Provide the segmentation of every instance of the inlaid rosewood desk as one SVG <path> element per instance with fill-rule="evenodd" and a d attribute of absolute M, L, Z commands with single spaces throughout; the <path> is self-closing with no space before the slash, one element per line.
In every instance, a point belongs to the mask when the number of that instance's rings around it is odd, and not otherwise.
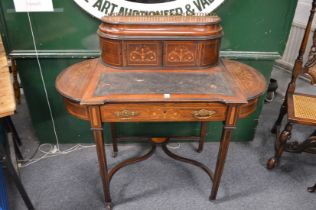
<path fill-rule="evenodd" d="M 107 209 L 111 209 L 110 182 L 113 175 L 122 167 L 148 158 L 153 152 L 157 144 L 161 145 L 166 154 L 178 160 L 195 165 L 203 169 L 210 177 L 213 182 L 210 199 L 216 199 L 217 193 L 232 133 L 238 119 L 246 117 L 255 111 L 259 96 L 267 89 L 264 77 L 254 69 L 238 62 L 227 60 L 219 60 L 218 65 L 204 69 L 184 70 L 179 69 L 149 70 L 130 70 L 114 69 L 104 65 L 100 59 L 93 59 L 72 65 L 61 73 L 56 80 L 56 88 L 63 97 L 69 113 L 81 119 L 90 121 L 95 140 L 106 205 Z M 214 175 L 206 166 L 199 162 L 178 156 L 170 152 L 166 146 L 168 138 L 152 138 L 152 148 L 149 153 L 139 158 L 130 159 L 108 170 L 104 144 L 102 123 L 107 122 L 180 122 L 190 121 L 222 121 L 224 125 Z"/>

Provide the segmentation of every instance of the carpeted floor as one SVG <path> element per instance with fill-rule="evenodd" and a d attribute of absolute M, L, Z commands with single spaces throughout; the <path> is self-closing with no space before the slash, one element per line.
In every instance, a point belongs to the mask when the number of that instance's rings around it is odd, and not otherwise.
<path fill-rule="evenodd" d="M 283 97 L 279 94 L 271 104 L 265 104 L 259 122 L 255 139 L 251 142 L 243 143 L 233 142 L 230 147 L 218 195 L 218 200 L 211 202 L 208 199 L 211 187 L 211 182 L 204 172 L 193 166 L 174 161 L 161 152 L 159 148 L 151 159 L 125 168 L 118 172 L 114 177 L 111 184 L 111 194 L 115 210 L 193 210 L 221 209 L 225 210 L 256 209 L 273 210 L 277 209 L 292 210 L 303 210 L 316 209 L 316 193 L 312 194 L 306 191 L 307 187 L 313 185 L 316 181 L 316 156 L 311 154 L 291 154 L 285 153 L 279 167 L 272 171 L 266 169 L 266 160 L 273 155 L 274 137 L 269 131 L 277 115 Z M 92 210 L 104 209 L 103 196 L 99 174 L 95 148 L 87 148 L 76 152 L 43 160 L 21 169 L 21 178 L 37 210 Z M 17 127 L 25 143 L 22 153 L 27 157 L 33 153 L 37 145 L 24 104 L 19 107 L 18 113 L 14 118 Z M 196 143 L 182 143 L 178 149 L 173 149 L 174 152 L 188 157 L 193 157 L 214 169 L 219 143 L 207 143 L 202 154 L 195 153 Z M 119 156 L 114 159 L 108 155 L 108 161 L 110 166 L 132 156 L 143 154 L 147 149 L 148 145 L 130 144 L 119 146 Z M 21 210 L 26 209 L 17 191 L 11 183 L 9 187 L 10 206 L 12 210 Z M 315 128 L 311 127 L 295 126 L 292 139 L 305 139 Z M 283 93 L 290 74 L 275 70 L 272 76 L 278 80 L 280 86 L 279 91 Z M 311 90 L 305 82 L 299 82 L 300 89 Z M 62 145 L 63 150 L 73 145 Z M 110 155 L 110 146 L 106 150 Z"/>

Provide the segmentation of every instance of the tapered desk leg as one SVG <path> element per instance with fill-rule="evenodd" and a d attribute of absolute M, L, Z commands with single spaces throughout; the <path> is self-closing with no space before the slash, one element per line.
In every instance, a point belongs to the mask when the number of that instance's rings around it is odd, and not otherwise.
<path fill-rule="evenodd" d="M 112 209 L 112 205 L 110 193 L 109 182 L 109 177 L 108 172 L 106 155 L 104 143 L 103 133 L 103 129 L 100 112 L 100 108 L 97 106 L 90 106 L 89 109 L 89 113 L 91 125 L 91 127 L 94 137 L 96 144 L 96 149 L 98 158 L 100 173 L 102 180 L 104 194 L 104 198 L 107 210 Z"/>
<path fill-rule="evenodd" d="M 113 150 L 112 157 L 116 157 L 118 152 L 118 144 L 117 146 L 118 142 L 116 128 L 116 124 L 114 123 L 110 123 L 111 130 L 112 140 L 112 144 Z"/>
<path fill-rule="evenodd" d="M 197 150 L 197 152 L 201 153 L 203 150 L 204 145 L 206 137 L 207 122 L 201 122 L 200 131 L 200 135 L 199 146 Z"/>
<path fill-rule="evenodd" d="M 223 130 L 219 148 L 216 166 L 214 176 L 213 184 L 210 197 L 210 200 L 215 200 L 216 198 L 220 182 L 223 171 L 226 158 L 231 138 L 232 132 L 235 127 L 238 114 L 238 107 L 234 106 L 230 107 L 228 107 L 227 116 Z"/>

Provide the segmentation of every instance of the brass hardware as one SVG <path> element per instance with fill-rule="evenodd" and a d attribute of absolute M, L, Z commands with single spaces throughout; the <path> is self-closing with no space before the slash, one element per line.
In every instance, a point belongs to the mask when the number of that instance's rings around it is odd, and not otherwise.
<path fill-rule="evenodd" d="M 121 110 L 123 111 L 119 111 L 114 113 L 115 115 L 116 116 L 123 119 L 130 119 L 132 117 L 138 116 L 139 114 L 139 112 L 126 110 Z"/>
<path fill-rule="evenodd" d="M 193 117 L 194 117 L 201 120 L 208 119 L 212 117 L 216 112 L 216 111 L 211 110 L 211 111 L 204 109 L 202 109 L 198 111 L 193 111 L 192 113 Z"/>

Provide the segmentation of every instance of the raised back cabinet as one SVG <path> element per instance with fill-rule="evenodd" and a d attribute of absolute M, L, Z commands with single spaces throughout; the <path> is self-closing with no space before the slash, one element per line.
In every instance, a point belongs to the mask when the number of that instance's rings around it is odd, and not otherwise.
<path fill-rule="evenodd" d="M 223 33 L 220 24 L 220 18 L 216 16 L 186 18 L 177 16 L 166 17 L 117 17 L 104 17 L 98 31 L 100 39 L 101 57 L 104 64 L 116 68 L 124 68 L 129 69 L 136 68 L 151 68 L 155 69 L 168 68 L 185 68 L 196 69 L 207 68 L 218 63 L 220 44 L 221 38 Z"/>

